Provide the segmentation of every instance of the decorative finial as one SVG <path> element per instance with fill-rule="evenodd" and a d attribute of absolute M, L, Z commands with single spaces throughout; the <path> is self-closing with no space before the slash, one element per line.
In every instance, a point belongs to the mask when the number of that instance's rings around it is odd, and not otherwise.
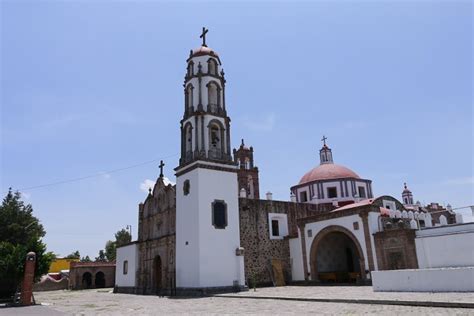
<path fill-rule="evenodd" d="M 159 169 L 160 167 L 160 176 L 158 177 L 162 178 L 164 176 L 163 173 L 163 168 L 165 165 L 162 159 L 160 162 Z"/>
<path fill-rule="evenodd" d="M 150 186 L 149 191 L 148 189 L 150 196 L 152 191 L 151 187 Z"/>
<path fill-rule="evenodd" d="M 323 141 L 323 146 L 326 146 L 326 143 L 327 137 L 323 135 L 323 138 L 320 140 Z"/>
<path fill-rule="evenodd" d="M 407 185 L 405 181 L 404 185 L 404 189 L 407 189 Z"/>
<path fill-rule="evenodd" d="M 206 42 L 206 33 L 208 32 L 208 28 L 207 30 L 204 26 L 202 29 L 202 35 L 201 33 L 200 38 L 204 39 L 203 40 L 202 46 L 207 47 Z"/>
<path fill-rule="evenodd" d="M 244 147 L 244 139 L 241 139 L 241 146 Z"/>

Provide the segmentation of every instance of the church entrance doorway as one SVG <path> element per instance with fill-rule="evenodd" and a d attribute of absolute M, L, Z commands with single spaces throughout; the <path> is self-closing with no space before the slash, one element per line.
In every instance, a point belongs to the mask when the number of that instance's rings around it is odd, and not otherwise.
<path fill-rule="evenodd" d="M 365 263 L 362 250 L 359 243 L 356 238 L 351 232 L 344 228 L 339 226 L 331 226 L 322 230 L 316 237 L 313 242 L 311 249 L 311 275 L 313 280 L 318 280 L 322 283 L 354 283 L 365 277 Z"/>
<path fill-rule="evenodd" d="M 89 272 L 85 272 L 82 276 L 82 287 L 83 289 L 87 289 L 91 287 L 92 283 L 92 274 Z"/>
<path fill-rule="evenodd" d="M 160 294 L 161 293 L 162 285 L 162 261 L 160 256 L 159 255 L 155 257 L 154 262 L 154 276 L 155 274 L 154 283 L 156 291 L 156 294 Z"/>
<path fill-rule="evenodd" d="M 95 287 L 98 288 L 104 288 L 105 286 L 105 276 L 103 272 L 100 271 L 96 273 L 95 278 Z"/>

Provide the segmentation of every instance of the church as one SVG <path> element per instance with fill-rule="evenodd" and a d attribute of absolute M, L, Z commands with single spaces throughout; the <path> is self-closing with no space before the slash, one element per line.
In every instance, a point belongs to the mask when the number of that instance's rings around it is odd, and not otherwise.
<path fill-rule="evenodd" d="M 183 116 L 180 122 L 181 139 L 181 153 L 178 165 L 175 169 L 176 185 L 166 182 L 162 161 L 158 179 L 146 198 L 138 207 L 138 239 L 117 249 L 115 292 L 121 293 L 194 295 L 245 290 L 254 286 L 277 286 L 292 283 L 345 283 L 370 284 L 372 271 L 418 268 L 415 240 L 415 231 L 420 228 L 451 224 L 457 222 L 454 213 L 447 209 L 433 211 L 413 202 L 413 193 L 405 186 L 401 202 L 392 196 L 373 197 L 372 180 L 363 178 L 349 168 L 335 163 L 333 153 L 324 136 L 318 165 L 302 176 L 300 182 L 290 187 L 290 201 L 275 201 L 268 192 L 263 199 L 259 186 L 259 171 L 254 159 L 255 151 L 242 140 L 238 148 L 232 148 L 230 135 L 231 121 L 225 100 L 226 81 L 221 59 L 217 52 L 206 45 L 207 29 L 203 29 L 201 47 L 191 50 L 186 63 Z"/>

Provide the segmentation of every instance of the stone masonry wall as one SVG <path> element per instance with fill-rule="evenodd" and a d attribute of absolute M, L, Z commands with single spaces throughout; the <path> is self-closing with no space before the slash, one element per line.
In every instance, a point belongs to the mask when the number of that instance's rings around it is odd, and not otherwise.
<path fill-rule="evenodd" d="M 327 212 L 331 210 L 330 206 L 317 205 L 305 203 L 297 203 L 281 201 L 263 200 L 259 200 L 240 198 L 239 202 L 241 245 L 245 250 L 245 257 L 244 255 L 246 282 L 251 287 L 254 279 L 259 286 L 273 285 L 273 274 L 271 262 L 276 259 L 281 261 L 286 283 L 291 282 L 291 273 L 289 243 L 288 237 L 284 239 L 270 239 L 268 216 L 269 213 L 280 213 L 287 214 L 288 220 L 288 228 L 289 236 L 294 237 L 298 236 L 297 229 L 296 220 L 300 218 L 320 213 Z"/>

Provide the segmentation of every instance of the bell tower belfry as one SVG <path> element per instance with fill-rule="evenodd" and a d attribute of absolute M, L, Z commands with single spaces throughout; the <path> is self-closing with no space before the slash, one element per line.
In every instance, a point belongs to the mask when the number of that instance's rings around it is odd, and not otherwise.
<path fill-rule="evenodd" d="M 225 79 L 220 58 L 216 52 L 207 46 L 206 41 L 207 30 L 203 28 L 202 38 L 204 43 L 198 48 L 191 51 L 187 61 L 187 70 L 184 82 L 184 114 L 181 122 L 181 155 L 176 172 L 176 283 L 178 290 L 193 291 L 231 290 L 237 286 L 244 287 L 244 271 L 243 250 L 240 246 L 239 214 L 238 199 L 237 164 L 232 160 L 230 141 L 230 119 L 227 114 L 225 102 Z"/>

